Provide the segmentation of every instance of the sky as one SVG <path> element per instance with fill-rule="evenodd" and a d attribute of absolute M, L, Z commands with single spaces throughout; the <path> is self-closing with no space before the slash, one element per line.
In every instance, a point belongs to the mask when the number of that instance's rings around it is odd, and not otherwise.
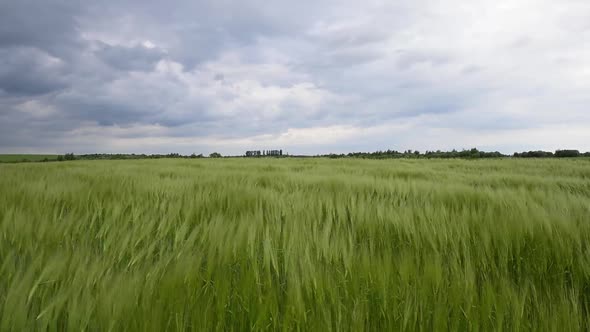
<path fill-rule="evenodd" d="M 72 0 L 0 0 L 0 153 L 203 153 L 242 154 L 247 150 L 281 149 L 292 154 L 344 153 L 353 151 L 400 150 L 445 150 L 471 148 L 508 153 L 529 150 L 577 149 L 590 152 L 590 0 L 436 0 L 390 1 L 324 0 L 274 1 L 252 0 L 230 1 L 175 0 L 169 1 L 129 0 L 80 1 Z"/>

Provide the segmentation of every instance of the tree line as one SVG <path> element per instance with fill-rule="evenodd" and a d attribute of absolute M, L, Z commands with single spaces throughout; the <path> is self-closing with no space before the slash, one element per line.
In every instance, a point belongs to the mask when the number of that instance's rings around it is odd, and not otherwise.
<path fill-rule="evenodd" d="M 503 154 L 497 151 L 487 152 L 472 148 L 472 149 L 457 151 L 458 150 L 444 151 L 438 150 L 421 152 L 417 150 L 410 150 L 402 151 L 390 150 L 370 152 L 353 152 L 345 154 L 334 154 L 334 153 L 312 156 L 300 156 L 294 155 L 281 157 L 300 158 L 329 158 L 333 159 L 346 158 L 375 159 L 392 159 L 399 158 L 422 159 L 475 159 L 498 158 L 567 158 L 590 157 L 590 152 L 583 153 L 578 150 L 557 150 L 553 152 L 539 150 L 535 151 L 516 152 L 511 155 Z M 42 162 L 59 161 L 84 160 L 121 160 L 144 159 L 194 159 L 205 158 L 204 154 L 197 154 L 183 155 L 178 153 L 160 154 L 88 154 L 74 155 L 74 153 L 65 153 L 67 154 L 57 156 L 56 159 L 29 160 L 25 158 L 17 162 L 31 162 L 35 161 Z M 208 155 L 209 158 L 223 158 L 224 156 L 217 152 L 214 152 Z M 243 156 L 225 156 L 228 157 L 245 157 Z"/>
<path fill-rule="evenodd" d="M 590 152 L 581 153 L 579 150 L 556 150 L 555 153 L 543 151 L 531 151 L 519 153 L 514 153 L 513 157 L 526 158 L 550 158 L 554 157 L 559 158 L 565 158 L 586 157 L 590 157 Z"/>
<path fill-rule="evenodd" d="M 205 158 L 204 154 L 196 154 L 184 155 L 177 153 L 170 153 L 168 154 L 85 154 L 76 156 L 76 159 L 83 160 L 113 160 L 136 159 L 194 159 Z M 222 156 L 220 153 L 214 152 L 209 155 L 210 158 L 221 158 Z"/>
<path fill-rule="evenodd" d="M 430 159 L 434 158 L 455 159 L 474 159 L 497 158 L 506 158 L 510 157 L 519 158 L 561 158 L 584 157 L 590 157 L 590 152 L 582 153 L 577 150 L 558 150 L 554 152 L 540 151 L 517 152 L 511 155 L 503 154 L 497 151 L 491 152 L 487 152 L 472 148 L 473 149 L 459 151 L 455 150 L 449 151 L 427 151 L 423 152 L 418 151 L 408 150 L 402 152 L 394 150 L 379 151 L 371 152 L 353 152 L 346 154 L 331 154 L 321 155 L 318 157 L 325 157 L 334 159 L 341 158 L 383 159 L 402 158 L 421 158 Z"/>

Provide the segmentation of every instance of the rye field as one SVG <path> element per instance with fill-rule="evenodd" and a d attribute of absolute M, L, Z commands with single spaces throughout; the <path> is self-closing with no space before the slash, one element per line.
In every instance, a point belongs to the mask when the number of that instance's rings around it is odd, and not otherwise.
<path fill-rule="evenodd" d="M 311 159 L 234 159 L 84 161 L 0 165 L 0 331 L 242 331 L 246 330 L 357 331 L 577 331 L 590 329 L 590 159 L 405 160 Z"/>

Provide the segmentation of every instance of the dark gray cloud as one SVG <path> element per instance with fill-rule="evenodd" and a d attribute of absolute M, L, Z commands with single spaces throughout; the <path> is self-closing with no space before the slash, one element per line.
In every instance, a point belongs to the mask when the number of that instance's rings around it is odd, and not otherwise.
<path fill-rule="evenodd" d="M 165 57 L 165 52 L 156 48 L 151 48 L 145 45 L 123 46 L 112 46 L 98 41 L 97 49 L 95 52 L 96 56 L 106 63 L 117 69 L 125 71 L 150 71 L 158 61 Z"/>
<path fill-rule="evenodd" d="M 78 1 L 56 0 L 39 1 L 31 0 L 8 1 L 4 0 L 0 2 L 0 47 L 32 47 L 40 49 L 56 57 L 65 56 L 78 46 L 79 40 L 79 32 L 76 18 L 83 10 L 77 5 Z"/>
<path fill-rule="evenodd" d="M 67 82 L 64 77 L 67 68 L 64 62 L 38 49 L 23 47 L 12 47 L 0 49 L 0 89 L 9 95 L 21 96 L 45 94 L 63 89 L 67 86 Z"/>
<path fill-rule="evenodd" d="M 298 153 L 397 148 L 425 149 L 481 147 L 504 149 L 538 147 L 550 149 L 566 145 L 590 150 L 590 123 L 587 92 L 590 88 L 590 46 L 582 41 L 590 39 L 590 3 L 578 1 L 503 0 L 495 3 L 477 0 L 467 3 L 457 0 L 442 4 L 429 0 L 407 1 L 261 1 L 201 1 L 178 0 L 167 3 L 135 0 L 88 2 L 57 0 L 0 0 L 0 152 L 105 152 L 205 152 L 213 150 L 234 154 L 250 148 L 284 147 Z"/>

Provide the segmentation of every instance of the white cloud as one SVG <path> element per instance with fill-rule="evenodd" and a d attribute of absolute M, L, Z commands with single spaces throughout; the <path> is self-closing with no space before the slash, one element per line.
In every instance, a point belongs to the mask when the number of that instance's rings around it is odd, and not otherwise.
<path fill-rule="evenodd" d="M 18 105 L 17 104 L 16 109 L 26 114 L 34 119 L 47 119 L 58 114 L 60 112 L 52 105 L 45 105 L 37 100 L 28 100 Z"/>

